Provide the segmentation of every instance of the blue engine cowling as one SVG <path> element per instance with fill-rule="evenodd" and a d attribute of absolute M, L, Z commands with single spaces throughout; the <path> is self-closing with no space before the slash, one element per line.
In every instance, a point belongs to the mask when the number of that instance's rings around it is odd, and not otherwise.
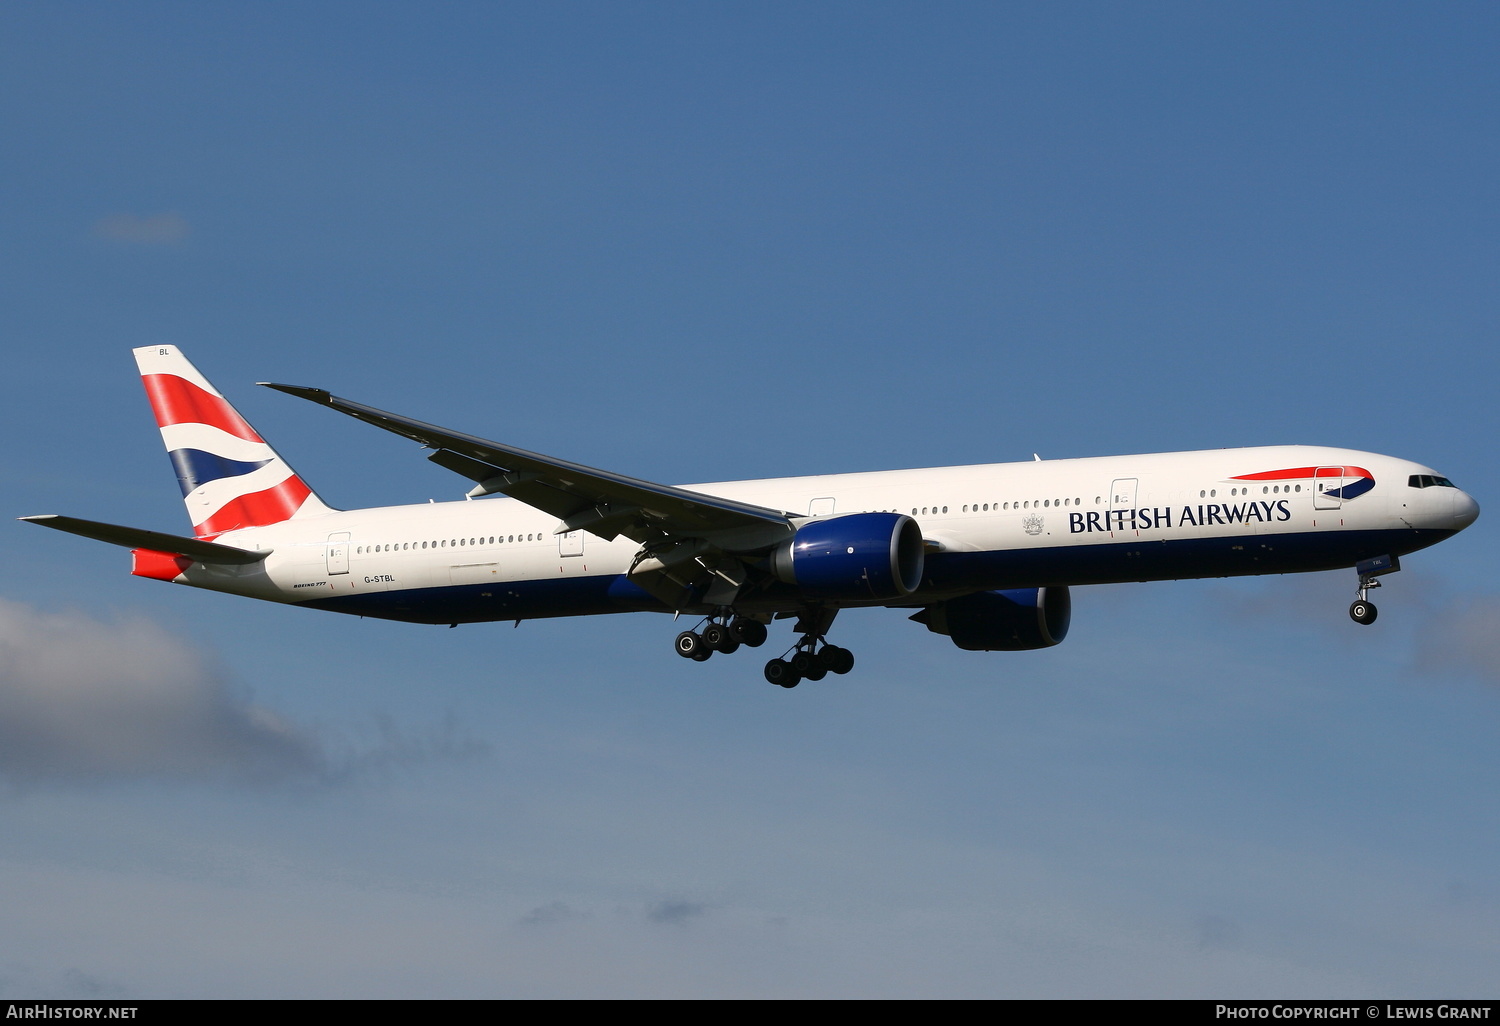
<path fill-rule="evenodd" d="M 982 592 L 926 607 L 910 619 L 926 624 L 932 632 L 948 635 L 959 648 L 971 651 L 1013 651 L 1043 648 L 1058 644 L 1066 637 L 1071 617 L 1071 600 L 1068 587 L 1062 586 Z"/>
<path fill-rule="evenodd" d="M 908 596 L 920 586 L 924 565 L 923 539 L 918 524 L 908 516 L 894 513 L 875 512 L 843 515 L 804 523 L 792 538 L 780 545 L 771 555 L 771 569 L 778 579 L 793 584 L 810 597 L 851 601 L 886 600 Z"/>

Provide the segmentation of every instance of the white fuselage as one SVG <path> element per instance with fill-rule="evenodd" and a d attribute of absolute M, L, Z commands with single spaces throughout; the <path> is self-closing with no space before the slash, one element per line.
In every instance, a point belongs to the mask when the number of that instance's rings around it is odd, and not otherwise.
<path fill-rule="evenodd" d="M 928 552 L 923 588 L 893 605 L 915 606 L 975 590 L 1329 569 L 1384 553 L 1402 554 L 1434 543 L 1471 523 L 1479 511 L 1473 500 L 1423 465 L 1371 453 L 1310 446 L 1276 446 L 728 482 L 686 486 L 696 492 L 749 502 L 812 519 L 879 510 L 907 514 L 919 524 Z M 558 519 L 507 497 L 327 513 L 224 534 L 220 543 L 273 552 L 252 567 L 192 565 L 175 580 L 195 586 L 370 615 L 428 622 L 491 620 L 664 608 L 623 582 L 640 545 L 622 536 L 609 541 L 580 532 L 556 534 Z M 799 603 L 788 597 L 761 601 L 791 608 Z M 1417 487 L 1418 479 L 1443 481 L 1442 487 Z"/>

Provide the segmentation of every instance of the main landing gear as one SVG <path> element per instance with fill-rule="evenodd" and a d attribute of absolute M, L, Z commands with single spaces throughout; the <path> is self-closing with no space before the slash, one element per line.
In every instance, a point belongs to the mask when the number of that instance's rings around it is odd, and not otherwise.
<path fill-rule="evenodd" d="M 825 643 L 825 637 L 838 610 L 818 608 L 802 610 L 794 629 L 802 636 L 782 658 L 768 661 L 763 673 L 768 682 L 784 688 L 794 688 L 804 679 L 818 682 L 829 673 L 846 674 L 854 667 L 854 655 L 848 650 Z"/>
<path fill-rule="evenodd" d="M 1368 590 L 1381 587 L 1380 576 L 1396 572 L 1400 569 L 1399 560 L 1394 556 L 1383 556 L 1359 562 L 1356 566 L 1358 577 L 1357 598 L 1349 608 L 1350 617 L 1356 622 L 1365 625 L 1373 624 L 1378 614 L 1377 606 L 1368 600 Z"/>
<path fill-rule="evenodd" d="M 811 634 L 804 634 L 789 652 L 790 658 L 773 659 L 766 664 L 764 674 L 767 681 L 784 688 L 795 688 L 803 679 L 815 681 L 820 680 L 829 673 L 846 674 L 854 667 L 854 656 L 849 650 L 824 643 L 819 647 L 820 638 Z"/>
<path fill-rule="evenodd" d="M 675 638 L 675 649 L 680 656 L 698 661 L 705 661 L 715 653 L 731 654 L 742 645 L 753 648 L 764 644 L 769 634 L 764 623 L 745 617 L 736 617 L 731 620 L 727 615 L 709 619 L 700 632 L 684 631 Z"/>
<path fill-rule="evenodd" d="M 794 688 L 803 680 L 822 680 L 828 673 L 847 674 L 854 666 L 854 656 L 849 650 L 825 643 L 825 636 L 838 610 L 803 610 L 794 629 L 802 636 L 781 658 L 770 660 L 765 667 L 765 680 L 784 688 Z M 674 648 L 679 655 L 697 661 L 707 661 L 714 653 L 731 654 L 743 645 L 752 648 L 761 646 L 768 638 L 766 624 L 750 617 L 721 614 L 711 617 L 696 630 L 684 631 L 675 638 Z"/>

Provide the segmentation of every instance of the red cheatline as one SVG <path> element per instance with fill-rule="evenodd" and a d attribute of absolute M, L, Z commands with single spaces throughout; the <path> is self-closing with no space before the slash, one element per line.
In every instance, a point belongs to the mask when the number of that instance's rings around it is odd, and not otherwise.
<path fill-rule="evenodd" d="M 1336 470 L 1342 476 L 1351 476 L 1374 477 L 1368 470 L 1355 466 L 1325 467 L 1311 467 L 1295 468 L 1245 475 L 1234 476 L 1231 480 L 1281 480 L 1303 478 L 1312 478 L 1318 470 L 1331 472 Z"/>

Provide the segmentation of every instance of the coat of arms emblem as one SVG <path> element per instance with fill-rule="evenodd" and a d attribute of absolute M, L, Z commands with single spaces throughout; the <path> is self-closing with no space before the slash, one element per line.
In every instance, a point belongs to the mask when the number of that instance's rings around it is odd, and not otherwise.
<path fill-rule="evenodd" d="M 1026 533 L 1033 536 L 1039 535 L 1042 533 L 1044 525 L 1044 518 L 1036 514 L 1032 514 L 1023 519 L 1023 526 Z"/>

